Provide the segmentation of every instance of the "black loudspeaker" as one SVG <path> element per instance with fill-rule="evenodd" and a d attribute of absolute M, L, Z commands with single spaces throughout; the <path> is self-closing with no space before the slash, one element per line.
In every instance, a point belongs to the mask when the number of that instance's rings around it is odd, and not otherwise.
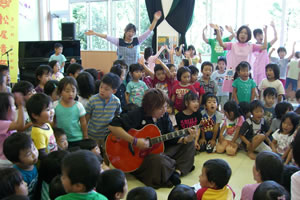
<path fill-rule="evenodd" d="M 61 25 L 62 29 L 61 33 L 62 31 L 62 40 L 75 40 L 75 23 L 69 22 L 71 23 L 62 23 Z"/>

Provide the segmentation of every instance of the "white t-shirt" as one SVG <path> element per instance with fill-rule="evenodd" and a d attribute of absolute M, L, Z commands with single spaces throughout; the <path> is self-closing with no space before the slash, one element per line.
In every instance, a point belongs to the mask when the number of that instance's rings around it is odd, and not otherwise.
<path fill-rule="evenodd" d="M 212 73 L 211 78 L 211 79 L 215 81 L 216 84 L 218 89 L 217 92 L 216 96 L 229 96 L 229 92 L 223 92 L 222 89 L 224 80 L 226 75 L 226 71 L 222 74 L 218 72 L 220 71 L 216 71 Z"/>
<path fill-rule="evenodd" d="M 243 116 L 241 116 L 239 117 L 233 121 L 229 120 L 226 116 L 224 123 L 224 124 L 226 127 L 226 129 L 224 135 L 224 139 L 227 140 L 232 141 L 233 138 L 236 133 L 235 131 L 237 127 L 241 127 L 244 121 L 244 120 Z M 236 142 L 239 143 L 241 143 L 241 141 L 239 137 Z"/>
<path fill-rule="evenodd" d="M 273 82 L 269 81 L 266 77 L 265 79 L 263 79 L 259 85 L 258 89 L 261 91 L 261 100 L 263 100 L 263 93 L 265 89 L 269 87 L 274 88 L 276 89 L 277 93 L 277 95 L 284 95 L 285 93 L 285 92 L 282 82 L 279 80 L 271 81 Z"/>
<path fill-rule="evenodd" d="M 299 171 L 295 173 L 294 173 L 291 178 L 291 199 L 294 200 L 300 200 L 300 189 L 299 191 L 300 185 L 300 171 Z"/>
<path fill-rule="evenodd" d="M 280 133 L 280 129 L 279 129 L 275 131 L 272 136 L 273 136 L 273 139 L 277 141 L 277 149 L 276 147 L 277 152 L 281 155 L 285 154 L 284 153 L 290 145 L 294 138 L 293 135 L 288 135 L 282 134 Z"/>

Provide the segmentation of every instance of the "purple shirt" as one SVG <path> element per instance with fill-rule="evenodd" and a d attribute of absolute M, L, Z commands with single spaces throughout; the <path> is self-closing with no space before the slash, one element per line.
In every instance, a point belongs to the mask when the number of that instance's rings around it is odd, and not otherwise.
<path fill-rule="evenodd" d="M 253 184 L 249 184 L 245 185 L 242 189 L 241 196 L 241 200 L 251 200 L 253 199 L 253 195 L 256 189 L 260 184 L 261 183 L 257 183 Z"/>

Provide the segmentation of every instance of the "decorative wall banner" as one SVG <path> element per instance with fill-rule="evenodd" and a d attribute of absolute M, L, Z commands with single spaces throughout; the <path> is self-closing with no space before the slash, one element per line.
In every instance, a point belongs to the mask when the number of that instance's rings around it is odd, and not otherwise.
<path fill-rule="evenodd" d="M 11 81 L 13 83 L 17 83 L 18 73 L 18 28 L 19 6 L 19 1 L 17 0 L 0 0 L 0 55 L 0 64 L 8 65 L 7 59 L 8 57 L 6 56 L 9 56 L 9 61 Z"/>

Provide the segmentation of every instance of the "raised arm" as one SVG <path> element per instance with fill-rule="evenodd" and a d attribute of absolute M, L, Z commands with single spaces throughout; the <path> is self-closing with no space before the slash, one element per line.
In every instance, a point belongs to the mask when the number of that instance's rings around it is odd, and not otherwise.
<path fill-rule="evenodd" d="M 158 52 L 154 55 L 155 57 L 156 60 L 162 52 L 166 49 L 168 49 L 167 46 L 168 45 L 163 45 L 165 46 L 162 46 Z"/>
<path fill-rule="evenodd" d="M 170 50 L 167 46 L 166 50 L 168 51 L 170 58 L 170 63 L 173 64 L 174 64 L 174 56 L 173 58 L 174 54 L 174 50 L 173 46 Z"/>
<path fill-rule="evenodd" d="M 260 50 L 268 49 L 267 48 L 267 26 L 264 26 L 263 30 L 264 32 L 264 42 L 262 46 L 261 45 Z"/>
<path fill-rule="evenodd" d="M 202 37 L 206 44 L 207 42 L 207 45 L 209 41 L 208 40 L 205 34 L 205 32 L 207 29 L 207 25 L 206 25 L 203 30 Z"/>
<path fill-rule="evenodd" d="M 217 37 L 216 38 L 222 48 L 223 47 L 225 50 L 226 48 L 226 43 L 223 43 L 221 36 L 220 29 L 218 25 L 216 24 L 210 24 L 211 27 L 217 31 Z"/>
<path fill-rule="evenodd" d="M 269 53 L 269 58 L 271 58 L 272 54 L 275 50 L 275 48 L 272 48 L 270 52 Z"/>
<path fill-rule="evenodd" d="M 157 61 L 164 69 L 168 78 L 171 78 L 171 74 L 169 68 L 164 64 L 166 63 L 164 63 L 159 59 L 157 59 Z"/>
<path fill-rule="evenodd" d="M 277 41 L 278 37 L 277 36 L 277 32 L 275 26 L 274 21 L 271 21 L 271 24 L 270 24 L 273 29 L 274 35 L 273 41 L 272 39 L 270 42 L 270 46 L 274 46 L 272 45 Z"/>
<path fill-rule="evenodd" d="M 232 40 L 235 36 L 236 38 L 236 35 L 231 26 L 227 26 L 227 24 L 225 27 L 227 31 L 231 33 L 230 37 L 229 35 L 229 40 Z"/>
<path fill-rule="evenodd" d="M 102 38 L 105 39 L 107 38 L 107 35 L 105 34 L 95 32 L 92 30 L 87 30 L 89 31 L 85 32 L 85 35 L 92 36 L 94 35 Z"/>
<path fill-rule="evenodd" d="M 139 60 L 139 64 L 143 66 L 144 70 L 146 71 L 146 75 L 147 74 L 152 78 L 150 79 L 154 79 L 154 72 L 151 72 L 153 71 L 149 69 L 145 64 L 144 56 L 143 58 L 142 56 Z"/>
<path fill-rule="evenodd" d="M 158 21 L 161 17 L 162 15 L 161 11 L 158 11 L 154 13 L 154 18 L 150 26 L 149 25 L 149 30 L 151 30 L 152 31 L 155 27 Z"/>
<path fill-rule="evenodd" d="M 294 42 L 293 45 L 292 53 L 291 54 L 288 58 L 289 61 L 292 59 L 295 53 L 295 48 L 296 42 Z"/>

